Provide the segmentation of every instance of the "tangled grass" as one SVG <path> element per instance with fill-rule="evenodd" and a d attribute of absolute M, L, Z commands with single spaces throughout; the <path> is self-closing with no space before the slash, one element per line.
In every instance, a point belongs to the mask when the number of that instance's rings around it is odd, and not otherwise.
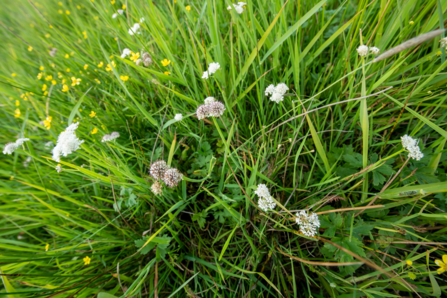
<path fill-rule="evenodd" d="M 233 6 L 230 0 L 124 0 L 60 0 L 5 0 L 0 11 L 1 38 L 0 65 L 1 143 L 5 145 L 22 137 L 30 140 L 8 148 L 0 158 L 0 272 L 5 297 L 422 297 L 446 295 L 447 188 L 445 144 L 446 140 L 447 77 L 443 30 L 407 43 L 410 39 L 444 27 L 447 7 L 446 0 L 325 0 L 319 1 L 259 0 Z M 79 127 L 58 137 L 73 122 Z M 378 55 L 396 46 L 400 46 L 390 54 Z M 166 164 L 150 171 L 156 161 Z"/>

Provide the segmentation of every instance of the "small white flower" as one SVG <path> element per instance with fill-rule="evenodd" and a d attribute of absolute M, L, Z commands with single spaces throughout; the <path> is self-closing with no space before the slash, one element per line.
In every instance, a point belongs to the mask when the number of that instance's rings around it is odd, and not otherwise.
<path fill-rule="evenodd" d="M 443 38 L 440 40 L 441 46 L 442 47 L 443 47 L 447 46 L 447 37 Z"/>
<path fill-rule="evenodd" d="M 279 83 L 276 87 L 273 85 L 272 84 L 267 87 L 265 91 L 265 95 L 267 96 L 271 95 L 270 100 L 275 102 L 278 103 L 284 100 L 284 96 L 289 89 L 287 85 L 284 83 Z"/>
<path fill-rule="evenodd" d="M 141 17 L 139 21 L 141 22 L 139 23 L 143 23 L 145 20 L 145 19 L 143 16 L 142 19 Z"/>
<path fill-rule="evenodd" d="M 377 55 L 380 53 L 380 49 L 376 47 L 372 47 L 369 49 L 372 54 Z"/>
<path fill-rule="evenodd" d="M 279 102 L 282 102 L 284 98 L 283 95 L 277 92 L 274 92 L 270 99 L 270 100 L 275 102 L 279 104 Z"/>
<path fill-rule="evenodd" d="M 309 237 L 314 237 L 317 233 L 320 226 L 318 215 L 315 213 L 308 214 L 307 210 L 303 210 L 297 213 L 296 214 L 296 223 L 300 225 L 300 232 Z"/>
<path fill-rule="evenodd" d="M 361 47 L 360 45 L 358 49 L 357 47 L 357 51 L 360 56 L 366 56 L 368 54 L 368 50 L 369 50 L 367 46 L 365 45 L 361 45 Z"/>
<path fill-rule="evenodd" d="M 265 95 L 267 96 L 272 95 L 275 91 L 275 86 L 272 84 L 268 86 L 265 91 Z"/>
<path fill-rule="evenodd" d="M 119 14 L 115 13 L 112 15 L 112 19 L 113 17 L 115 19 L 118 15 Z"/>
<path fill-rule="evenodd" d="M 107 142 L 112 141 L 118 138 L 119 136 L 120 138 L 120 134 L 117 132 L 112 132 L 111 134 L 107 134 L 103 136 L 102 141 L 103 142 Z"/>
<path fill-rule="evenodd" d="M 224 104 L 218 101 L 213 101 L 215 102 L 211 102 L 208 106 L 209 114 L 209 116 L 214 117 L 218 117 L 222 116 L 225 110 L 225 108 Z"/>
<path fill-rule="evenodd" d="M 123 51 L 122 56 L 121 54 L 121 58 L 123 58 L 123 59 L 127 57 L 127 56 L 131 54 L 131 50 L 127 48 L 126 47 Z"/>
<path fill-rule="evenodd" d="M 205 71 L 202 76 L 203 79 L 208 79 L 209 78 L 209 74 L 208 71 Z"/>
<path fill-rule="evenodd" d="M 179 113 L 175 115 L 174 119 L 177 121 L 182 121 L 183 117 L 181 113 Z"/>
<path fill-rule="evenodd" d="M 59 173 L 62 171 L 62 167 L 59 163 L 55 168 L 58 174 Z"/>
<path fill-rule="evenodd" d="M 409 153 L 408 157 L 414 159 L 418 161 L 423 158 L 424 155 L 423 154 L 420 150 L 417 140 L 407 135 L 405 135 L 401 137 L 402 143 L 402 145 Z"/>
<path fill-rule="evenodd" d="M 255 190 L 255 194 L 262 198 L 265 198 L 270 197 L 270 193 L 266 185 L 264 184 L 259 184 L 256 191 Z"/>
<path fill-rule="evenodd" d="M 179 172 L 176 168 L 171 168 L 167 170 L 166 170 L 164 174 L 163 180 L 166 184 L 168 186 L 172 188 L 172 187 L 176 187 L 181 180 L 183 180 L 183 174 Z"/>
<path fill-rule="evenodd" d="M 267 211 L 272 210 L 276 207 L 276 203 L 274 201 L 272 196 L 267 196 L 269 197 L 261 198 L 258 200 L 258 204 L 259 208 L 263 210 L 265 212 L 269 212 Z"/>
<path fill-rule="evenodd" d="M 156 182 L 155 181 L 151 187 L 152 192 L 156 195 L 158 195 L 162 194 L 162 189 L 163 187 L 161 183 L 157 181 Z"/>
<path fill-rule="evenodd" d="M 207 97 L 204 101 L 206 105 L 208 105 L 216 100 L 215 99 L 214 97 Z"/>
<path fill-rule="evenodd" d="M 244 13 L 242 12 L 244 11 L 243 6 L 247 4 L 243 2 L 239 2 L 236 4 L 232 4 L 232 5 L 238 14 Z M 231 5 L 227 7 L 227 10 L 231 10 L 232 9 Z"/>
<path fill-rule="evenodd" d="M 287 85 L 283 83 L 280 83 L 276 86 L 275 91 L 275 92 L 280 93 L 282 95 L 284 95 L 289 89 Z"/>
<path fill-rule="evenodd" d="M 220 64 L 216 62 L 213 62 L 209 64 L 209 66 L 208 70 L 209 74 L 213 74 L 220 68 Z"/>
<path fill-rule="evenodd" d="M 121 16 L 123 14 L 124 10 L 120 9 L 118 9 L 117 11 Z"/>
<path fill-rule="evenodd" d="M 137 31 L 140 29 L 140 25 L 139 23 L 135 23 L 133 26 L 133 27 L 130 28 L 128 32 L 130 35 L 134 35 L 136 33 L 140 34 L 141 33 Z"/>
<path fill-rule="evenodd" d="M 3 154 L 7 154 L 9 155 L 11 154 L 22 145 L 25 141 L 29 141 L 31 139 L 27 138 L 20 138 L 16 140 L 17 141 L 13 143 L 9 143 L 4 146 Z"/>
<path fill-rule="evenodd" d="M 52 149 L 53 155 L 52 159 L 59 163 L 61 155 L 66 157 L 68 155 L 74 152 L 80 148 L 80 146 L 84 141 L 77 138 L 75 132 L 79 125 L 79 122 L 72 124 L 66 128 L 67 129 L 58 135 L 58 140 L 56 146 Z"/>

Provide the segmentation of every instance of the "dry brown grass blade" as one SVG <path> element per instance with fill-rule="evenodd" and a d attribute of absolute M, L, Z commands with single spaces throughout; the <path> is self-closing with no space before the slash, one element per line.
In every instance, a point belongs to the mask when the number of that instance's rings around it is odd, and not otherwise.
<path fill-rule="evenodd" d="M 372 62 L 374 63 L 383 60 L 392 56 L 400 52 L 417 45 L 429 40 L 441 34 L 446 30 L 444 29 L 438 29 L 418 36 L 407 41 L 387 51 L 375 58 Z"/>
<path fill-rule="evenodd" d="M 320 266 L 346 266 L 357 265 L 361 265 L 364 263 L 362 262 L 345 262 L 341 263 L 335 262 L 324 262 L 310 261 L 299 258 L 288 254 L 282 251 L 278 246 L 276 242 L 275 241 L 275 246 L 280 253 L 286 256 L 303 263 Z"/>

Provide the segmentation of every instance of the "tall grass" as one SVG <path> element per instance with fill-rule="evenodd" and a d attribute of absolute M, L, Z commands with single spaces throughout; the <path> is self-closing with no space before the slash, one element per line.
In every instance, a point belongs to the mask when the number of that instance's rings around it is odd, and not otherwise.
<path fill-rule="evenodd" d="M 242 14 L 226 9 L 232 1 L 204 0 L 93 1 L 5 0 L 0 11 L 1 39 L 0 56 L 1 144 L 25 137 L 32 139 L 11 155 L 0 155 L 0 266 L 3 288 L 0 295 L 10 297 L 401 297 L 446 296 L 445 273 L 441 274 L 435 261 L 445 255 L 447 186 L 445 144 L 447 140 L 445 50 L 439 47 L 442 35 L 373 64 L 373 54 L 361 58 L 356 50 L 361 44 L 378 47 L 383 52 L 411 38 L 444 27 L 447 7 L 446 0 L 328 0 L 316 1 L 268 0 L 248 1 Z M 80 149 L 61 160 L 62 173 L 57 173 L 48 142 L 56 143 L 58 135 L 72 122 L 79 122 L 78 137 L 85 141 Z M 150 164 L 163 159 L 185 175 L 178 187 L 165 189 L 158 197 L 151 192 Z M 321 224 L 317 237 L 304 237 L 295 221 L 295 212 L 305 209 L 318 213 Z M 225 104 L 224 116 L 199 121 L 194 112 L 209 95 Z M 277 204 L 274 211 L 262 212 L 254 192 L 259 184 L 266 184 Z M 419 161 L 408 159 L 399 137 L 407 134 L 417 138 L 424 157 Z M 271 101 L 263 94 L 268 85 L 287 83 L 289 92 L 279 105 Z M 150 54 L 154 63 L 147 67 L 120 57 L 124 49 Z M 220 69 L 207 80 L 200 78 L 211 62 L 220 62 Z M 121 136 L 114 142 L 101 142 L 102 136 L 117 130 Z M 142 18 L 140 34 L 130 35 L 127 30 Z M 71 86 L 71 77 L 82 79 L 79 85 Z M 50 130 L 42 121 L 52 116 Z M 183 114 L 183 121 L 171 120 L 179 113 Z M 124 14 L 112 17 L 125 4 Z M 160 62 L 165 59 L 172 61 L 166 67 Z M 57 51 L 54 57 L 48 54 L 54 47 Z"/>

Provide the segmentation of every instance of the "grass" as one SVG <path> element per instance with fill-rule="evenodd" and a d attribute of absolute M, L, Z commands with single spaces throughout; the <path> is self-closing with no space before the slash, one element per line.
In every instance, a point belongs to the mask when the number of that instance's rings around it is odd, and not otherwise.
<path fill-rule="evenodd" d="M 0 12 L 1 37 L 0 58 L 1 144 L 12 142 L 23 136 L 31 139 L 11 155 L 0 156 L 0 267 L 3 286 L 0 295 L 7 297 L 399 297 L 446 296 L 445 274 L 434 261 L 445 255 L 447 223 L 446 131 L 447 81 L 445 50 L 440 48 L 441 35 L 373 64 L 374 55 L 360 57 L 356 50 L 362 43 L 385 51 L 412 38 L 445 26 L 447 0 L 305 1 L 268 0 L 248 1 L 242 14 L 226 9 L 231 0 L 93 1 L 6 0 Z M 176 188 L 166 188 L 156 197 L 150 189 L 155 180 L 148 173 L 151 163 L 162 159 L 185 175 Z M 76 135 L 84 142 L 78 151 L 62 158 L 60 174 L 50 151 L 59 134 L 72 122 L 80 122 Z M 295 212 L 305 209 L 318 213 L 321 224 L 317 237 L 304 237 L 295 221 Z M 222 116 L 198 121 L 195 110 L 211 95 L 227 107 Z M 399 137 L 407 134 L 417 138 L 424 157 L 419 161 L 408 159 Z M 277 204 L 272 212 L 261 211 L 255 191 L 258 184 L 266 184 Z M 270 101 L 264 92 L 268 85 L 283 82 L 290 88 L 280 105 Z M 151 55 L 154 64 L 147 67 L 120 57 L 124 48 Z M 207 80 L 200 78 L 210 62 L 220 62 L 220 69 Z M 114 142 L 101 142 L 102 136 L 117 130 L 121 136 Z M 127 30 L 142 18 L 140 34 L 130 35 Z M 124 14 L 112 19 L 112 14 L 125 5 Z M 51 115 L 50 129 L 41 122 Z M 72 77 L 81 78 L 80 84 L 72 86 Z M 183 114 L 183 121 L 171 120 L 179 113 Z M 160 62 L 165 59 L 172 61 L 166 67 Z M 48 54 L 54 47 L 57 51 L 54 57 Z"/>

